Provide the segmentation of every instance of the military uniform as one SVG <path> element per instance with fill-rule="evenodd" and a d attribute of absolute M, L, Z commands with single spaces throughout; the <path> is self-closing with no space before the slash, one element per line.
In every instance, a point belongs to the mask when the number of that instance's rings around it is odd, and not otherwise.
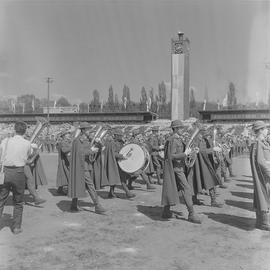
<path fill-rule="evenodd" d="M 96 193 L 93 177 L 93 163 L 91 157 L 94 153 L 91 148 L 91 146 L 89 141 L 82 132 L 80 135 L 73 140 L 71 152 L 70 171 L 70 181 L 68 187 L 68 196 L 72 198 L 71 211 L 78 211 L 78 198 L 87 196 L 85 192 L 87 190 L 90 196 L 94 203 L 95 207 L 95 212 L 99 214 L 105 212 L 105 210 L 100 204 L 97 192 Z M 90 128 L 89 124 L 84 122 L 79 125 L 81 130 Z"/>
<path fill-rule="evenodd" d="M 59 189 L 56 191 L 60 194 L 66 195 L 67 192 L 64 191 L 63 188 L 67 187 L 69 182 L 70 174 L 70 154 L 72 145 L 72 141 L 70 139 L 64 138 L 57 143 L 58 157 L 58 165 L 57 172 L 56 187 Z M 63 133 L 62 136 L 64 135 Z"/>
<path fill-rule="evenodd" d="M 264 138 L 266 126 L 263 121 L 256 121 L 253 126 L 253 129 L 256 134 L 256 141 L 251 145 L 250 160 L 251 168 L 253 179 L 254 189 L 253 204 L 256 211 L 256 227 L 259 229 L 270 231 L 269 211 L 270 207 L 270 170 L 270 148 Z"/>
<path fill-rule="evenodd" d="M 174 205 L 179 202 L 179 192 L 181 192 L 188 210 L 189 214 L 188 220 L 195 223 L 201 223 L 199 217 L 195 214 L 192 201 L 192 197 L 191 188 L 187 180 L 185 173 L 185 160 L 186 154 L 184 151 L 184 146 L 182 141 L 178 133 L 180 128 L 182 127 L 182 123 L 180 120 L 172 121 L 171 126 L 174 131 L 173 135 L 169 137 L 165 144 L 164 165 L 164 179 L 162 189 L 162 205 L 164 205 L 162 216 L 164 218 L 168 218 L 172 217 L 172 213 L 170 210 L 170 206 Z"/>
<path fill-rule="evenodd" d="M 119 130 L 115 130 L 114 133 L 114 139 L 107 142 L 105 152 L 105 169 L 109 183 L 110 187 L 110 191 L 108 195 L 109 198 L 113 198 L 117 197 L 114 191 L 116 185 L 120 185 L 121 184 L 126 194 L 127 198 L 131 198 L 135 197 L 135 194 L 131 193 L 127 185 L 127 181 L 130 177 L 130 175 L 122 170 L 119 166 L 118 161 L 124 159 L 123 155 L 119 154 L 120 151 L 124 145 L 124 141 L 122 139 L 123 133 Z"/>

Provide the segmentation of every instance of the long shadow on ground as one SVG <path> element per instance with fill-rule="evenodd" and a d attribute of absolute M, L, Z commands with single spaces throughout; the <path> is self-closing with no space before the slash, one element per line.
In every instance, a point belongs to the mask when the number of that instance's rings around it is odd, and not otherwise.
<path fill-rule="evenodd" d="M 67 189 L 65 194 L 65 192 L 61 193 L 63 194 L 58 193 L 56 188 L 49 188 L 48 191 L 54 196 L 58 196 L 56 197 L 61 196 L 66 196 L 67 194 Z"/>
<path fill-rule="evenodd" d="M 252 180 L 244 179 L 232 179 L 235 181 L 246 183 L 251 184 L 252 182 Z"/>
<path fill-rule="evenodd" d="M 99 190 L 98 192 L 97 190 L 97 193 L 101 198 L 106 199 L 112 199 L 108 197 L 109 193 L 108 191 L 103 191 Z M 128 200 L 128 198 L 127 198 L 125 193 L 121 193 L 115 192 L 115 195 L 118 197 L 115 199 L 120 198 L 118 199 L 123 199 Z"/>
<path fill-rule="evenodd" d="M 231 206 L 247 210 L 252 211 L 253 211 L 253 203 L 251 202 L 236 201 L 230 200 L 225 200 L 226 204 Z"/>
<path fill-rule="evenodd" d="M 253 199 L 253 193 L 241 192 L 231 191 L 231 194 L 234 196 L 240 197 L 242 198 Z"/>
<path fill-rule="evenodd" d="M 243 187 L 244 188 L 248 188 L 253 190 L 254 188 L 254 186 L 252 185 L 240 184 L 236 184 L 236 186 Z"/>
<path fill-rule="evenodd" d="M 255 227 L 255 222 L 256 220 L 252 218 L 242 217 L 226 214 L 224 214 L 204 212 L 204 214 L 208 216 L 208 218 L 220 223 L 227 225 L 229 225 L 246 231 L 250 231 L 254 229 Z"/>
<path fill-rule="evenodd" d="M 166 219 L 161 218 L 162 213 L 163 209 L 163 207 L 159 206 L 153 206 L 137 205 L 137 210 L 141 213 L 145 215 L 153 220 L 158 220 L 163 221 Z"/>
<path fill-rule="evenodd" d="M 254 178 L 250 175 L 241 175 L 248 178 Z"/>
<path fill-rule="evenodd" d="M 151 206 L 141 205 L 137 205 L 137 211 L 145 215 L 153 220 L 158 221 L 166 221 L 167 219 L 162 218 L 162 215 L 163 207 L 159 206 Z M 171 211 L 176 218 L 185 219 L 182 217 L 182 213 L 177 211 Z"/>
<path fill-rule="evenodd" d="M 64 212 L 71 212 L 70 208 L 71 206 L 71 200 L 62 200 L 60 201 L 56 204 L 59 209 Z M 81 201 L 79 199 L 78 204 L 79 209 L 81 207 L 93 207 L 94 205 L 93 203 Z M 86 209 L 81 209 L 84 210 Z"/>

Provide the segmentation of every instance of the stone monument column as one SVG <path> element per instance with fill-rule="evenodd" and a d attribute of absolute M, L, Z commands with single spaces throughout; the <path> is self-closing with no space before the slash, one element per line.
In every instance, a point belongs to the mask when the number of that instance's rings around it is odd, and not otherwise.
<path fill-rule="evenodd" d="M 178 39 L 172 39 L 171 44 L 172 44 L 171 55 L 171 120 L 177 120 L 175 119 L 184 120 L 189 118 L 189 40 L 186 38 L 184 38 L 184 33 L 178 31 Z"/>

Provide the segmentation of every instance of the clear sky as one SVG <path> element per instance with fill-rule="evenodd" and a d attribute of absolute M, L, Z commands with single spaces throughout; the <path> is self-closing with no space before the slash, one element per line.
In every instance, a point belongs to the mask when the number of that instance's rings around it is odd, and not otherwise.
<path fill-rule="evenodd" d="M 207 89 L 210 100 L 223 100 L 231 80 L 236 86 L 238 98 L 243 102 L 258 97 L 265 100 L 270 86 L 270 70 L 265 67 L 266 62 L 270 62 L 270 1 L 232 0 L 124 0 L 120 1 L 110 0 L 54 0 L 0 0 L 0 95 L 19 95 L 25 93 L 32 93 L 39 97 L 46 97 L 47 86 L 44 79 L 49 76 L 55 79 L 50 89 L 53 96 L 63 95 L 74 101 L 86 101 L 91 99 L 93 89 L 98 89 L 103 99 L 107 99 L 110 84 L 121 98 L 123 85 L 126 84 L 130 87 L 132 100 L 138 100 L 142 85 L 148 90 L 152 87 L 156 90 L 160 81 L 170 82 L 171 62 L 170 58 L 171 38 L 176 37 L 178 31 L 183 31 L 191 42 L 190 69 L 190 85 L 194 87 L 196 100 L 204 98 L 205 89 Z"/>

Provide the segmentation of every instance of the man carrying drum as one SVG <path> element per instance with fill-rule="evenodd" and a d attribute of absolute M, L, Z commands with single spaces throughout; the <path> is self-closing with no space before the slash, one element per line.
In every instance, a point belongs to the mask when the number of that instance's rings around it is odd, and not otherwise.
<path fill-rule="evenodd" d="M 113 139 L 108 142 L 107 142 L 105 150 L 104 160 L 105 166 L 105 170 L 110 187 L 110 190 L 108 196 L 109 198 L 113 198 L 117 197 L 117 196 L 114 191 L 115 191 L 115 187 L 118 185 L 122 185 L 124 191 L 125 191 L 127 199 L 128 198 L 134 198 L 136 195 L 133 193 L 131 193 L 127 186 L 127 180 L 130 176 L 130 175 L 122 170 L 119 166 L 118 162 L 122 160 L 125 160 L 125 157 L 121 154 L 119 152 L 122 148 L 124 146 L 123 133 L 120 129 L 117 129 L 113 131 Z"/>
<path fill-rule="evenodd" d="M 134 173 L 130 175 L 130 177 L 128 181 L 128 187 L 131 191 L 133 188 L 132 183 L 136 178 L 140 176 L 146 184 L 147 188 L 147 190 L 152 190 L 156 188 L 152 185 L 151 186 L 151 181 L 150 176 L 151 178 L 151 173 L 148 167 L 144 169 L 146 170 L 139 170 Z M 130 142 L 131 143 L 137 144 L 141 146 L 145 149 L 146 149 L 146 147 L 143 142 L 142 136 L 139 131 L 140 130 L 133 130 L 132 135 Z"/>
<path fill-rule="evenodd" d="M 182 132 L 183 124 L 180 120 L 175 120 L 171 122 L 171 127 L 174 133 L 167 140 L 165 144 L 164 178 L 163 182 L 162 193 L 162 201 L 161 203 L 164 207 L 162 215 L 163 218 L 172 218 L 172 213 L 170 210 L 170 206 L 176 205 L 179 201 L 179 190 L 182 194 L 189 213 L 188 220 L 191 222 L 200 224 L 201 220 L 195 212 L 193 206 L 191 189 L 187 181 L 185 173 L 185 160 L 186 156 L 192 152 L 188 147 L 184 152 L 184 146 L 180 136 Z"/>

